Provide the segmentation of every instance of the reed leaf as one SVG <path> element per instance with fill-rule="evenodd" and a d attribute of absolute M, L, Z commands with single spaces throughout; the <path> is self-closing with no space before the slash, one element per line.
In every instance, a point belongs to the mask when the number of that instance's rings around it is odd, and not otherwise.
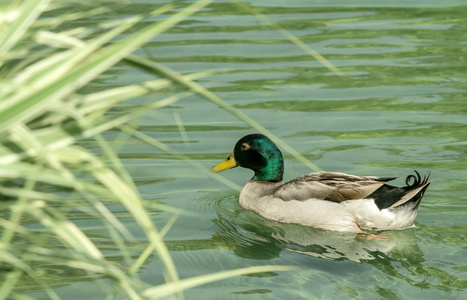
<path fill-rule="evenodd" d="M 231 277 L 255 273 L 275 271 L 289 271 L 296 270 L 296 267 L 284 266 L 261 266 L 257 267 L 251 267 L 227 271 L 215 273 L 207 275 L 199 276 L 181 280 L 176 283 L 172 283 L 147 289 L 143 293 L 144 296 L 150 299 L 160 299 L 165 298 L 177 292 L 181 289 L 184 290 L 209 283 L 215 281 L 226 279 Z"/>
<path fill-rule="evenodd" d="M 222 177 L 213 175 L 203 165 L 172 149 L 163 143 L 138 131 L 128 124 L 151 110 L 161 109 L 177 102 L 193 92 L 198 93 L 274 139 L 279 140 L 258 123 L 232 107 L 193 80 L 213 73 L 203 72 L 183 75 L 132 54 L 160 34 L 208 5 L 212 1 L 197 1 L 183 8 L 178 8 L 162 18 L 150 18 L 155 15 L 169 12 L 175 5 L 165 5 L 148 14 L 97 23 L 93 26 L 83 26 L 69 23 L 112 11 L 112 5 L 123 5 L 98 0 L 79 3 L 65 0 L 27 0 L 10 3 L 0 17 L 0 167 L 0 195 L 12 203 L 7 207 L 11 213 L 0 218 L 0 225 L 3 229 L 0 241 L 0 267 L 7 266 L 13 269 L 0 285 L 0 299 L 26 297 L 15 293 L 15 287 L 26 273 L 52 299 L 61 299 L 49 285 L 44 265 L 58 265 L 81 270 L 89 274 L 104 275 L 115 280 L 109 297 L 123 293 L 130 299 L 157 298 L 168 296 L 182 298 L 184 290 L 210 282 L 244 274 L 257 272 L 290 270 L 290 267 L 270 266 L 246 268 L 180 280 L 175 264 L 163 239 L 181 211 L 160 206 L 175 214 L 160 232 L 155 226 L 148 207 L 156 207 L 142 199 L 137 187 L 104 134 L 110 130 L 119 130 L 121 140 L 133 137 L 162 150 L 235 189 L 240 187 Z M 86 92 L 84 87 L 120 62 L 142 71 L 148 71 L 160 77 L 139 83 L 126 85 L 95 92 Z M 100 220 L 123 259 L 124 265 L 110 261 L 100 247 L 98 241 L 71 219 L 76 212 L 92 216 Z M 135 260 L 132 248 L 135 239 L 131 232 L 107 206 L 107 201 L 122 206 L 125 212 L 146 235 L 147 243 L 139 248 L 143 250 Z M 138 277 L 139 270 L 151 255 L 156 255 L 163 265 L 166 282 L 152 288 Z M 167 90 L 175 84 L 183 86 L 186 91 L 169 95 L 117 114 L 108 114 L 114 107 L 129 99 Z M 83 139 L 91 140 L 97 144 L 95 152 L 79 145 Z M 23 223 L 33 221 L 42 225 L 40 230 L 32 229 Z M 65 11 L 59 16 L 51 18 L 45 14 L 56 9 Z M 183 133 L 182 119 L 176 117 L 178 126 Z M 293 153 L 294 149 L 283 147 Z"/>

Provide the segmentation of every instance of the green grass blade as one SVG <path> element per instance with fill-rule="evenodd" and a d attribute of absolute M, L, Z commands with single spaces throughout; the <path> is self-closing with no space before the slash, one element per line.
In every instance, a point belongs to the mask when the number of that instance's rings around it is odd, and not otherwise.
<path fill-rule="evenodd" d="M 298 160 L 306 165 L 311 169 L 317 171 L 321 170 L 317 166 L 303 156 L 290 146 L 260 124 L 252 119 L 242 112 L 232 106 L 202 86 L 178 73 L 157 63 L 144 58 L 139 57 L 129 56 L 124 60 L 132 64 L 138 66 L 149 72 L 157 74 L 169 79 L 176 83 L 186 87 L 218 105 L 241 120 L 254 128 L 261 133 L 267 136 L 286 151 L 288 152 Z"/>
<path fill-rule="evenodd" d="M 28 29 L 45 9 L 50 0 L 28 0 L 30 1 L 25 1 L 15 10 L 18 14 L 14 21 L 7 25 L 6 24 L 6 19 L 2 25 L 3 26 L 8 26 L 8 30 L 5 30 L 3 35 L 0 35 L 0 66 L 3 64 L 2 57 L 5 57 L 10 50 L 23 36 Z M 13 10 L 7 13 L 13 14 Z"/>
<path fill-rule="evenodd" d="M 319 53 L 303 42 L 300 39 L 281 27 L 276 23 L 265 15 L 260 13 L 252 7 L 248 6 L 244 3 L 237 0 L 232 0 L 236 5 L 247 11 L 251 13 L 261 20 L 266 24 L 277 31 L 285 37 L 291 42 L 300 48 L 305 52 L 310 55 L 335 74 L 340 76 L 344 75 L 340 70 L 329 61 L 325 58 Z"/>
<path fill-rule="evenodd" d="M 153 146 L 191 165 L 208 176 L 219 181 L 220 182 L 236 190 L 240 191 L 241 187 L 227 179 L 222 176 L 216 176 L 208 169 L 201 164 L 191 159 L 186 155 L 177 152 L 166 145 L 155 139 L 145 134 L 135 130 L 127 126 L 119 127 L 122 131 L 135 137 L 143 141 L 148 144 Z"/>
<path fill-rule="evenodd" d="M 162 286 L 153 287 L 145 290 L 142 295 L 150 299 L 163 299 L 172 295 L 180 290 L 184 290 L 216 281 L 223 280 L 231 277 L 254 273 L 278 271 L 287 271 L 296 270 L 296 267 L 288 266 L 260 266 L 258 267 L 252 267 L 233 270 L 215 273 L 207 275 L 199 276 L 181 280 L 178 282 L 166 284 Z"/>
<path fill-rule="evenodd" d="M 84 63 L 71 70 L 61 77 L 42 88 L 36 91 L 31 91 L 25 96 L 13 102 L 16 104 L 5 109 L 0 113 L 0 132 L 9 126 L 22 121 L 25 122 L 42 112 L 41 108 L 45 108 L 50 101 L 56 101 L 69 94 L 81 87 L 115 64 L 135 50 L 142 46 L 146 41 L 182 20 L 191 14 L 210 3 L 210 1 L 201 1 L 193 4 L 166 20 L 147 27 L 132 35 L 131 37 L 124 41 L 117 42 L 97 53 Z M 132 22 L 128 22 L 120 26 L 118 31 L 125 28 Z M 98 40 L 100 44 L 106 40 L 102 38 Z M 106 38 L 110 38 L 109 34 Z"/>

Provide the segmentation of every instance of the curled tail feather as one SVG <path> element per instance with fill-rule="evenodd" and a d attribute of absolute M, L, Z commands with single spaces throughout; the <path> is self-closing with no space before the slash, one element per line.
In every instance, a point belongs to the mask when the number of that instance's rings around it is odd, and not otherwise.
<path fill-rule="evenodd" d="M 411 174 L 406 177 L 406 187 L 396 187 L 385 184 L 369 196 L 368 198 L 373 198 L 376 204 L 380 210 L 385 209 L 393 208 L 412 203 L 414 203 L 413 209 L 417 209 L 420 202 L 426 190 L 431 182 L 429 182 L 430 174 L 427 175 L 422 178 L 418 171 L 414 170 L 416 175 Z"/>

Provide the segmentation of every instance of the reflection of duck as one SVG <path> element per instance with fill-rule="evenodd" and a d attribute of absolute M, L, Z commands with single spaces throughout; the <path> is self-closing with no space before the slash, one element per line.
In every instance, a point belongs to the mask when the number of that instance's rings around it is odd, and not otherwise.
<path fill-rule="evenodd" d="M 392 240 L 384 242 L 372 239 L 355 238 L 354 234 L 346 232 L 332 232 L 325 230 L 267 220 L 250 211 L 240 209 L 234 199 L 235 196 L 229 193 L 218 193 L 205 196 L 211 205 L 215 205 L 218 216 L 213 221 L 216 229 L 210 241 L 217 247 L 230 249 L 238 256 L 251 259 L 269 260 L 278 258 L 284 250 L 303 255 L 330 260 L 348 260 L 361 263 L 361 262 L 380 261 L 382 257 L 388 257 L 392 259 L 401 260 L 419 261 L 423 255 L 417 244 L 414 231 L 410 230 L 386 232 L 386 235 Z"/>
<path fill-rule="evenodd" d="M 356 262 L 360 262 L 371 261 L 380 258 L 381 254 L 396 259 L 406 259 L 417 260 L 422 254 L 416 242 L 413 230 L 386 232 L 385 235 L 391 239 L 387 241 L 382 241 L 371 239 L 359 238 L 355 238 L 354 235 L 346 232 L 329 232 L 329 231 L 290 224 L 280 223 L 273 221 L 262 219 L 261 225 L 274 229 L 271 233 L 271 237 L 278 241 L 276 244 L 280 244 L 282 249 L 292 252 L 329 260 L 348 260 Z"/>
<path fill-rule="evenodd" d="M 292 223 L 324 229 L 340 231 L 359 232 L 363 230 L 388 230 L 408 227 L 412 225 L 417 213 L 418 206 L 429 183 L 429 176 L 422 178 L 417 171 L 417 176 L 409 175 L 406 179 L 407 187 L 394 187 L 384 183 L 398 177 L 384 178 L 369 176 L 355 176 L 342 173 L 326 172 L 317 172 L 304 175 L 286 183 L 283 183 L 283 160 L 281 152 L 273 142 L 264 135 L 252 134 L 244 137 L 238 141 L 232 154 L 224 161 L 213 167 L 210 171 L 219 172 L 238 166 L 252 169 L 255 173 L 254 177 L 246 184 L 241 193 L 239 199 L 240 206 L 253 211 L 268 219 L 286 223 Z"/>

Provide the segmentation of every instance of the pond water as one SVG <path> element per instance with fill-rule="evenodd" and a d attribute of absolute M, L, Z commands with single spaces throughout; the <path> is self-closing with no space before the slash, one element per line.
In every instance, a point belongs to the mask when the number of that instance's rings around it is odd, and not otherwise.
<path fill-rule="evenodd" d="M 125 144 L 115 143 L 121 158 L 135 180 L 143 197 L 188 212 L 179 216 L 164 237 L 180 276 L 184 278 L 243 267 L 266 265 L 291 265 L 301 267 L 293 272 L 271 272 L 238 277 L 190 289 L 184 295 L 188 299 L 335 299 L 339 297 L 361 299 L 416 299 L 467 298 L 467 201 L 465 187 L 467 176 L 467 63 L 467 6 L 464 1 L 351 1 L 301 1 L 259 0 L 243 2 L 242 8 L 229 1 L 217 1 L 150 42 L 147 48 L 158 61 L 181 73 L 215 70 L 216 74 L 197 80 L 205 87 L 264 126 L 323 170 L 345 172 L 358 175 L 407 176 L 415 169 L 424 174 L 431 172 L 432 183 L 421 204 L 414 228 L 383 233 L 392 240 L 385 242 L 356 238 L 351 234 L 331 232 L 268 221 L 237 206 L 238 190 L 226 186 L 189 165 L 145 144 L 131 140 Z M 228 156 L 238 138 L 256 131 L 216 105 L 198 96 L 188 96 L 171 107 L 149 112 L 140 121 L 140 130 L 188 156 L 208 169 Z M 86 277 L 65 273 L 61 280 L 51 286 L 64 299 L 102 299 L 106 292 L 100 288 L 110 279 Z M 344 74 L 339 77 L 251 13 L 252 8 L 265 15 L 325 57 Z M 133 74 L 126 69 L 116 68 L 99 83 L 99 87 L 152 79 L 150 74 Z M 150 286 L 164 283 L 163 267 L 155 252 L 139 274 Z M 99 228 L 99 221 L 77 216 L 74 222 L 95 237 L 95 243 L 105 245 L 105 228 Z M 285 152 L 285 181 L 311 171 L 309 168 Z M 242 187 L 253 174 L 249 170 L 237 168 L 220 175 Z M 153 221 L 160 230 L 173 216 L 173 212 L 154 210 Z M 132 6 L 135 13 L 153 10 L 163 2 L 137 1 Z M 137 227 L 120 206 L 109 206 L 129 229 Z M 145 243 L 145 235 L 135 230 L 134 235 Z M 30 291 L 33 297 L 46 298 L 41 292 Z M 105 251 L 109 257 L 116 255 L 115 248 Z M 149 99 L 135 99 L 134 104 Z"/>

